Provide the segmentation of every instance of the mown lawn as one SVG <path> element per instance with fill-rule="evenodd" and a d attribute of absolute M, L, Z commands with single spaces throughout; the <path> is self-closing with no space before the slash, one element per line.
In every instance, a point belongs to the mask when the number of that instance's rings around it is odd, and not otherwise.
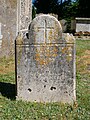
<path fill-rule="evenodd" d="M 14 60 L 10 58 L 8 59 L 7 60 L 6 58 L 0 59 L 0 93 L 1 91 L 0 98 L 0 120 L 90 120 L 90 40 L 85 40 L 83 41 L 77 40 L 76 43 L 77 56 L 76 57 L 77 63 L 76 61 L 77 68 L 76 83 L 77 100 L 74 104 L 74 105 L 65 104 L 57 103 L 41 104 L 43 103 L 33 103 L 20 101 L 16 101 L 15 98 L 15 83 L 14 64 Z"/>

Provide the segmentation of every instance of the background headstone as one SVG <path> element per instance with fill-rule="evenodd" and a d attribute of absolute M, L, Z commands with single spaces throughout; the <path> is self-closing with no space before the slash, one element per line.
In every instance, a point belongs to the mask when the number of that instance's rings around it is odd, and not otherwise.
<path fill-rule="evenodd" d="M 2 40 L 2 44 L 0 50 L 0 57 L 6 56 L 4 57 L 9 57 L 13 55 L 14 55 L 14 41 L 16 37 L 16 11 L 17 13 L 16 8 L 16 0 L 0 0 L 0 17 L 1 29 L 3 37 Z"/>
<path fill-rule="evenodd" d="M 29 39 L 23 39 L 19 36 L 16 41 L 16 54 L 17 76 L 17 99 L 28 100 L 26 101 L 47 102 L 66 102 L 71 103 L 76 99 L 75 90 L 75 47 L 74 40 L 73 36 L 72 36 L 68 34 L 62 34 L 62 30 L 61 26 L 59 22 L 55 17 L 48 15 L 41 15 L 37 17 L 31 22 L 29 29 Z"/>
<path fill-rule="evenodd" d="M 21 32 L 29 30 L 28 29 L 28 27 L 32 19 L 32 0 L 18 0 L 17 5 L 18 8 L 17 13 L 18 17 L 17 18 L 17 23 L 18 21 L 17 25 L 18 23 L 17 28 L 17 32 Z"/>
<path fill-rule="evenodd" d="M 76 29 L 76 20 L 71 20 L 71 32 L 74 33 L 75 33 Z"/>
<path fill-rule="evenodd" d="M 0 57 L 4 57 L 3 56 L 7 57 L 14 56 L 15 51 L 14 50 L 15 47 L 14 44 L 16 37 L 18 34 L 18 32 L 22 33 L 23 30 L 24 32 L 24 33 L 28 31 L 28 27 L 31 21 L 32 17 L 32 0 L 0 0 L 0 23 L 2 24 L 1 29 L 2 27 L 2 34 L 3 36 L 2 41 L 2 45 L 0 49 Z M 17 10 L 18 7 L 18 12 Z"/>
<path fill-rule="evenodd" d="M 63 20 L 60 20 L 60 23 L 62 27 L 62 32 L 66 32 L 67 30 L 67 21 L 65 19 L 61 19 Z"/>

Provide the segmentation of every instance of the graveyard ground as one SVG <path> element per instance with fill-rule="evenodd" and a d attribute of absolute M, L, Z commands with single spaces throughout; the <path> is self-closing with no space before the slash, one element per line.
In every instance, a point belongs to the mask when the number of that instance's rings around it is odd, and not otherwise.
<path fill-rule="evenodd" d="M 74 105 L 65 104 L 57 103 L 41 104 L 43 103 L 34 103 L 18 101 L 15 100 L 15 82 L 14 63 L 14 59 L 12 58 L 6 58 L 0 59 L 0 93 L 1 91 L 0 98 L 0 119 L 3 120 L 90 120 L 90 40 L 86 40 L 82 41 L 83 40 L 77 40 L 76 43 L 76 51 L 77 49 L 76 58 L 76 64 L 77 68 L 76 81 L 76 86 L 77 100 L 74 104 Z"/>

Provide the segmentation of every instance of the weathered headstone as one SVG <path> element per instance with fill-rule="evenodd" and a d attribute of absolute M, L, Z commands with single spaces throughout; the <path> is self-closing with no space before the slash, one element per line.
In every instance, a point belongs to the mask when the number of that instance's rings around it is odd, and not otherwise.
<path fill-rule="evenodd" d="M 67 21 L 64 19 L 60 20 L 60 22 L 62 27 L 62 31 L 65 32 L 67 31 Z"/>
<path fill-rule="evenodd" d="M 62 30 L 61 26 L 59 22 L 55 17 L 48 15 L 41 15 L 37 17 L 36 17 L 31 23 L 29 27 L 29 39 L 22 39 L 19 37 L 16 41 L 16 61 L 17 73 L 16 71 L 17 79 L 17 99 L 28 100 L 26 101 L 47 102 L 66 102 L 71 103 L 76 99 L 75 90 L 75 47 L 74 40 L 72 36 L 68 34 L 62 34 Z"/>
<path fill-rule="evenodd" d="M 17 16 L 18 14 L 17 23 L 17 32 L 21 32 L 29 30 L 28 29 L 28 27 L 32 19 L 32 0 L 18 0 L 17 6 L 18 4 Z"/>
<path fill-rule="evenodd" d="M 14 56 L 14 43 L 16 36 L 16 1 L 18 0 L 0 0 L 0 16 L 1 28 L 1 32 L 3 36 L 4 37 L 0 40 L 2 40 L 2 44 L 0 50 L 0 58 L 3 57 L 7 57 L 5 58 L 9 57 Z"/>
<path fill-rule="evenodd" d="M 71 21 L 71 32 L 74 33 L 75 33 L 76 29 L 76 21 L 77 20 L 73 19 Z"/>

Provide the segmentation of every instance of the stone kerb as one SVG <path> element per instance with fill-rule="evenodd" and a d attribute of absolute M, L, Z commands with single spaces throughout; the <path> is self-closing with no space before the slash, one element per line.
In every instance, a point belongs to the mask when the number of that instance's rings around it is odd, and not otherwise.
<path fill-rule="evenodd" d="M 48 15 L 41 15 L 37 17 L 31 22 L 31 23 L 29 27 L 29 39 L 20 40 L 20 37 L 17 43 L 16 41 L 16 56 L 17 76 L 17 99 L 20 99 L 33 102 L 66 102 L 71 103 L 76 99 L 75 90 L 75 56 L 74 41 L 70 35 L 68 34 L 66 35 L 62 34 L 62 28 L 59 22 L 55 17 Z"/>

